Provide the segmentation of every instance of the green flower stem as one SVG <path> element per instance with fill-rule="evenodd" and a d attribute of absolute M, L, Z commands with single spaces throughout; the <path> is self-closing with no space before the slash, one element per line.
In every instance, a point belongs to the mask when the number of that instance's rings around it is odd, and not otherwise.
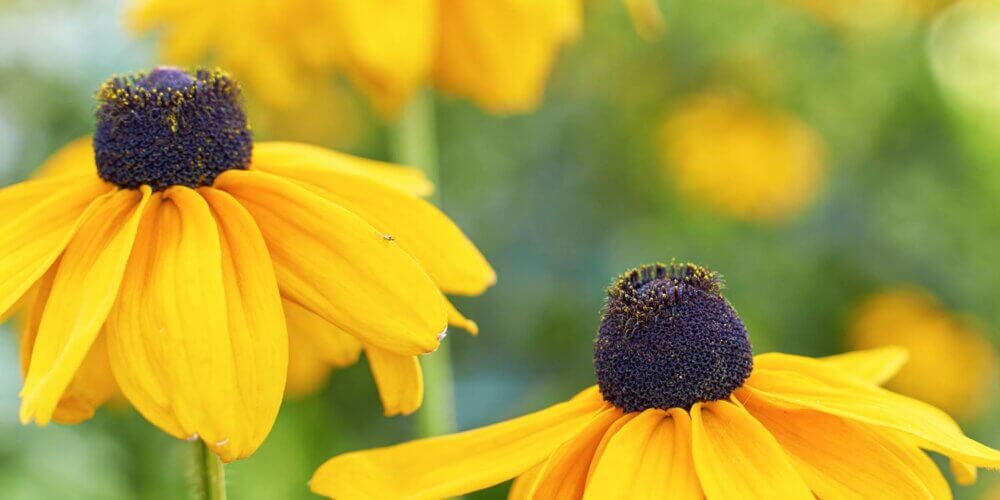
<path fill-rule="evenodd" d="M 192 445 L 193 468 L 192 473 L 192 490 L 193 498 L 197 500 L 226 500 L 226 486 L 224 466 L 220 459 L 199 440 Z"/>
<path fill-rule="evenodd" d="M 430 91 L 424 90 L 414 97 L 402 112 L 392 130 L 391 140 L 393 160 L 398 163 L 422 169 L 437 190 L 431 201 L 440 205 L 438 164 L 433 95 Z M 454 387 L 449 342 L 442 342 L 438 350 L 432 354 L 420 357 L 426 390 L 422 407 L 415 415 L 419 434 L 426 437 L 455 431 Z"/>

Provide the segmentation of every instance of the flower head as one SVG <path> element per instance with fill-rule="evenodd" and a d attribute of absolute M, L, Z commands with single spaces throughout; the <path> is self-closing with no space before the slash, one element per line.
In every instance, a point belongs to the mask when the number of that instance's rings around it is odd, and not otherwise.
<path fill-rule="evenodd" d="M 518 112 L 533 109 L 540 99 L 547 76 L 560 46 L 576 37 L 580 28 L 581 0 L 486 0 L 474 2 L 450 0 L 407 0 L 392 2 L 360 2 L 353 0 L 317 1 L 313 0 L 222 2 L 207 4 L 190 0 L 143 0 L 129 16 L 136 31 L 164 30 L 160 48 L 167 62 L 192 65 L 212 56 L 222 65 L 233 68 L 264 96 L 281 101 L 295 101 L 295 80 L 327 76 L 334 71 L 345 71 L 369 94 L 378 109 L 388 116 L 394 114 L 422 84 L 432 80 L 441 90 L 475 100 L 481 106 L 494 112 Z"/>
<path fill-rule="evenodd" d="M 310 335 L 343 336 L 366 350 L 388 412 L 409 413 L 421 404 L 422 386 L 418 355 L 435 350 L 451 317 L 464 319 L 451 307 L 443 293 L 478 294 L 494 282 L 495 274 L 481 254 L 445 215 L 413 194 L 431 189 L 418 171 L 354 158 L 318 148 L 292 143 L 252 143 L 240 104 L 238 87 L 225 73 L 158 68 L 147 74 L 113 78 L 100 89 L 95 138 L 70 144 L 42 167 L 42 177 L 0 191 L 0 318 L 23 302 L 26 310 L 21 346 L 25 378 L 20 415 L 23 422 L 75 422 L 88 418 L 98 406 L 119 392 L 151 422 L 177 438 L 200 438 L 226 461 L 248 456 L 261 444 L 273 423 L 284 392 L 289 360 L 289 336 L 301 335 L 297 328 L 314 328 Z M 296 322 L 299 315 L 310 315 L 311 324 Z"/>
<path fill-rule="evenodd" d="M 952 419 L 932 406 L 879 388 L 905 362 L 906 352 L 892 347 L 816 359 L 775 353 L 758 355 L 752 361 L 743 354 L 747 335 L 734 310 L 720 296 L 717 275 L 694 265 L 658 265 L 627 272 L 611 287 L 596 347 L 597 384 L 565 402 L 531 414 L 475 430 L 378 449 L 349 453 L 331 459 L 313 475 L 312 491 L 336 498 L 435 498 L 461 495 L 515 478 L 509 498 L 630 498 L 668 495 L 672 498 L 950 498 L 949 485 L 924 449 L 953 458 L 953 470 L 960 482 L 974 481 L 976 466 L 1000 467 L 1000 452 L 967 438 Z M 600 374 L 614 364 L 612 382 Z"/>
<path fill-rule="evenodd" d="M 793 217 L 804 211 L 816 198 L 820 189 L 824 167 L 822 143 L 816 134 L 793 116 L 781 112 L 760 109 L 736 98 L 720 94 L 702 94 L 685 102 L 665 120 L 662 131 L 663 157 L 667 173 L 679 190 L 690 202 L 739 219 L 777 221 Z"/>
<path fill-rule="evenodd" d="M 988 340 L 977 326 L 966 318 L 957 317 L 943 309 L 935 297 L 925 290 L 914 288 L 896 288 L 879 293 L 864 300 L 854 313 L 848 333 L 848 341 L 853 348 L 870 349 L 890 345 L 904 346 L 910 353 L 910 360 L 887 385 L 891 389 L 925 401 L 939 407 L 960 418 L 973 418 L 984 409 L 984 397 L 997 371 L 997 356 Z"/>

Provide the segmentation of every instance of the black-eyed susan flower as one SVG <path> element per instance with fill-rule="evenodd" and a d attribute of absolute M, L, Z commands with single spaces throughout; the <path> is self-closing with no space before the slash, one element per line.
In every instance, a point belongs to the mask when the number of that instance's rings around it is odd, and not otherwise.
<path fill-rule="evenodd" d="M 314 492 L 336 498 L 443 498 L 485 488 L 516 477 L 510 498 L 804 498 L 950 498 L 948 483 L 923 449 L 951 456 L 962 481 L 974 480 L 975 466 L 1000 467 L 1000 453 L 963 435 L 956 423 L 936 408 L 878 387 L 905 361 L 905 352 L 895 347 L 818 359 L 776 353 L 753 356 L 747 331 L 732 306 L 721 296 L 719 276 L 695 265 L 655 265 L 627 272 L 610 287 L 595 347 L 596 386 L 545 410 L 480 429 L 334 457 L 316 472 L 310 484 Z"/>
<path fill-rule="evenodd" d="M 295 143 L 253 143 L 236 84 L 222 72 L 201 70 L 192 75 L 173 68 L 157 68 L 147 74 L 113 78 L 101 87 L 94 140 L 71 143 L 43 166 L 42 178 L 0 189 L 0 315 L 26 303 L 22 353 L 26 373 L 20 413 L 22 422 L 80 421 L 118 391 L 148 420 L 176 438 L 199 439 L 226 461 L 251 455 L 271 429 L 283 394 L 289 359 L 285 316 L 314 315 L 313 327 L 353 339 L 368 354 L 382 397 L 402 413 L 419 406 L 421 376 L 417 356 L 435 350 L 451 316 L 464 323 L 442 293 L 479 293 L 496 279 L 491 267 L 457 227 L 435 207 L 412 194 L 432 189 L 418 172 Z M 292 321 L 292 336 L 303 334 Z"/>
<path fill-rule="evenodd" d="M 233 68 L 253 85 L 268 88 L 260 94 L 290 97 L 300 76 L 344 70 L 370 95 L 377 108 L 390 115 L 400 108 L 419 87 L 431 79 L 441 90 L 475 100 L 480 106 L 495 112 L 518 112 L 534 109 L 541 96 L 547 76 L 560 46 L 578 36 L 581 20 L 581 0 L 484 0 L 473 2 L 461 0 L 405 0 L 388 3 L 350 0 L 291 0 L 277 3 L 261 0 L 207 5 L 194 1 L 141 0 L 131 12 L 130 23 L 140 32 L 162 29 L 161 52 L 168 63 L 193 64 L 214 56 L 221 65 Z"/>
<path fill-rule="evenodd" d="M 733 96 L 719 93 L 707 93 L 694 96 L 683 102 L 666 118 L 661 131 L 662 156 L 668 176 L 686 198 L 711 210 L 740 219 L 776 221 L 788 219 L 803 212 L 816 198 L 822 185 L 824 169 L 824 155 L 821 139 L 805 124 L 785 112 L 759 108 Z"/>
<path fill-rule="evenodd" d="M 997 357 L 990 343 L 978 326 L 967 318 L 957 317 L 943 309 L 935 297 L 926 290 L 910 287 L 901 287 L 882 292 L 867 298 L 859 305 L 852 318 L 847 339 L 851 346 L 858 349 L 868 349 L 891 345 L 904 346 L 910 353 L 910 360 L 887 385 L 891 389 L 922 400 L 941 408 L 959 418 L 973 418 L 984 409 L 985 396 L 994 381 L 997 369 Z"/>

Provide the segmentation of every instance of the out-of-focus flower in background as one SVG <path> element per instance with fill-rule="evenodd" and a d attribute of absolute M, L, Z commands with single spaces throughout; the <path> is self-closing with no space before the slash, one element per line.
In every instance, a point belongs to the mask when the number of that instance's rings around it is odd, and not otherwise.
<path fill-rule="evenodd" d="M 187 66 L 210 60 L 229 69 L 242 78 L 252 90 L 277 105 L 288 105 L 301 98 L 296 82 L 304 78 L 328 78 L 334 71 L 343 70 L 370 96 L 376 108 L 390 117 L 423 85 L 431 80 L 443 91 L 472 99 L 486 110 L 503 113 L 529 111 L 538 105 L 550 69 L 561 46 L 579 35 L 582 17 L 580 0 L 490 0 L 471 2 L 460 0 L 408 0 L 359 2 L 355 0 L 225 1 L 206 3 L 190 0 L 142 0 L 132 9 L 128 20 L 137 32 L 162 31 L 160 42 L 162 61 Z"/>
<path fill-rule="evenodd" d="M 639 35 L 648 40 L 653 40 L 663 35 L 666 29 L 666 22 L 658 4 L 658 0 L 624 0 L 624 3 L 634 24 Z"/>
<path fill-rule="evenodd" d="M 887 385 L 898 392 L 926 401 L 947 411 L 960 419 L 974 419 L 986 406 L 986 394 L 994 382 L 997 371 L 997 357 L 989 340 L 971 320 L 956 316 L 944 309 L 933 295 L 926 290 L 902 287 L 885 291 L 869 297 L 859 304 L 852 320 L 848 334 L 848 341 L 853 349 L 867 349 L 891 345 L 906 347 L 910 354 L 910 360 Z"/>
<path fill-rule="evenodd" d="M 779 221 L 791 218 L 805 211 L 816 199 L 821 189 L 825 171 L 824 149 L 821 139 L 810 127 L 787 112 L 759 107 L 740 98 L 722 93 L 705 93 L 693 96 L 682 102 L 666 119 L 661 130 L 662 157 L 666 171 L 679 192 L 690 202 L 736 218 L 751 220 Z"/>

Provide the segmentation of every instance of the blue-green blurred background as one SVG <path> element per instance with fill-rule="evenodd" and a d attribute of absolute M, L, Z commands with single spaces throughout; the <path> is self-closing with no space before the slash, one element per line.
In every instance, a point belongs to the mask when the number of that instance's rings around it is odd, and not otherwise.
<path fill-rule="evenodd" d="M 931 290 L 948 310 L 975 319 L 995 345 L 1000 327 L 1000 19 L 995 2 L 965 2 L 951 9 L 993 6 L 993 15 L 957 16 L 950 10 L 896 22 L 829 22 L 783 0 L 661 1 L 668 25 L 665 36 L 650 42 L 638 37 L 622 5 L 612 0 L 588 1 L 582 38 L 562 51 L 540 110 L 516 117 L 491 117 L 467 102 L 439 96 L 437 108 L 441 154 L 441 195 L 446 210 L 481 248 L 499 273 L 499 283 L 482 297 L 457 300 L 459 307 L 482 326 L 478 338 L 452 332 L 460 428 L 490 423 L 554 403 L 593 383 L 591 355 L 605 285 L 628 266 L 676 258 L 699 263 L 725 274 L 727 295 L 748 325 L 757 352 L 776 350 L 809 355 L 829 355 L 847 348 L 844 335 L 853 307 L 867 295 L 903 282 Z M 157 63 L 151 39 L 132 40 L 121 26 L 122 3 L 115 0 L 0 0 L 0 185 L 23 179 L 60 145 L 92 131 L 95 89 L 109 74 L 148 68 Z M 720 87 L 794 115 L 818 134 L 825 146 L 825 172 L 818 198 L 799 215 L 780 223 L 738 220 L 703 208 L 680 197 L 661 166 L 659 123 L 685 97 Z M 0 343 L 0 493 L 6 499 L 168 499 L 184 495 L 188 446 L 165 436 L 128 409 L 103 409 L 94 420 L 77 426 L 21 427 L 16 420 L 20 384 L 15 335 L 8 324 Z M 285 404 L 272 435 L 255 456 L 227 468 L 232 499 L 311 498 L 305 484 L 315 467 L 337 452 L 398 442 L 412 435 L 413 418 L 384 418 L 365 361 L 335 374 L 321 394 Z M 353 95 L 356 102 L 322 141 L 370 158 L 387 159 L 388 135 L 363 100 Z M 970 435 L 996 447 L 1000 441 L 996 380 L 987 380 L 982 395 L 989 410 L 962 423 Z M 977 486 L 956 489 L 959 498 L 982 498 L 1000 476 L 985 471 Z M 257 138 L 300 139 L 277 126 L 261 131 Z M 506 484 L 474 497 L 501 498 Z"/>

